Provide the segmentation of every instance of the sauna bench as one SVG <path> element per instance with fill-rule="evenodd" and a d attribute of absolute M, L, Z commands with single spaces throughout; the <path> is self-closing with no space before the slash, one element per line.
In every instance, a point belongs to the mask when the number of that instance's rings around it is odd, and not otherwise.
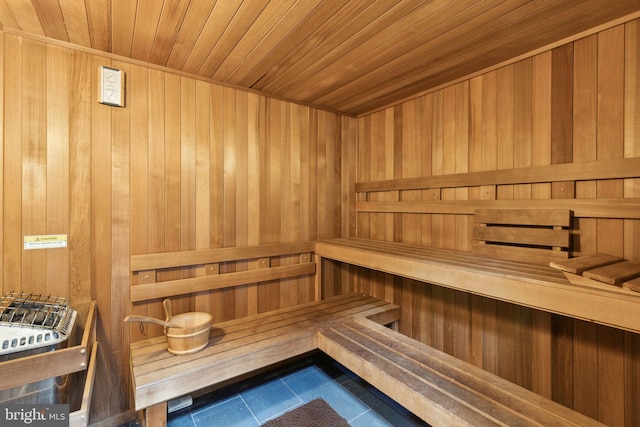
<path fill-rule="evenodd" d="M 524 262 L 501 260 L 474 255 L 467 252 L 429 248 L 400 243 L 354 238 L 344 238 L 316 242 L 315 251 L 317 257 L 333 260 L 478 295 L 519 305 L 593 322 L 636 333 L 640 333 L 640 293 L 610 285 L 577 284 L 570 282 L 565 274 L 551 267 Z"/>
<path fill-rule="evenodd" d="M 166 337 L 157 337 L 131 344 L 131 366 L 136 410 L 145 410 L 146 424 L 153 427 L 166 424 L 167 401 L 191 393 L 240 377 L 317 349 L 317 332 L 358 316 L 382 324 L 390 324 L 399 320 L 400 310 L 398 306 L 362 294 L 348 294 L 219 323 L 212 325 L 209 343 L 206 348 L 193 354 L 176 356 L 168 352 Z"/>
<path fill-rule="evenodd" d="M 318 332 L 318 348 L 431 425 L 436 426 L 555 426 L 570 427 L 605 426 L 599 422 L 470 364 L 364 318 L 354 318 Z"/>

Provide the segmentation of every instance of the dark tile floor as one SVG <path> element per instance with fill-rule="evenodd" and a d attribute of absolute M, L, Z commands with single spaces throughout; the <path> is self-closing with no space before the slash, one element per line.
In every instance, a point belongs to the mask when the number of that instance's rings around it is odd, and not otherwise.
<path fill-rule="evenodd" d="M 316 398 L 321 397 L 353 427 L 404 426 L 425 426 L 425 423 L 339 364 L 323 354 L 318 353 L 267 373 L 263 374 L 194 399 L 192 406 L 169 414 L 168 423 L 169 427 L 209 427 L 213 426 L 230 427 L 256 427 L 265 422 Z"/>

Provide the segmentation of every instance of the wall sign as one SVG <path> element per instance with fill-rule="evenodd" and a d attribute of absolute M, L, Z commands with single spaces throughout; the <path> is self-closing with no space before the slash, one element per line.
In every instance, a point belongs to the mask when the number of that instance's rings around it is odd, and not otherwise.
<path fill-rule="evenodd" d="M 100 66 L 99 71 L 99 102 L 106 105 L 121 107 L 124 107 L 124 93 L 125 83 L 124 72 L 120 70 L 104 66 Z"/>
<path fill-rule="evenodd" d="M 67 248 L 67 234 L 60 234 L 58 235 L 42 235 L 24 236 L 24 250 L 40 249 Z"/>

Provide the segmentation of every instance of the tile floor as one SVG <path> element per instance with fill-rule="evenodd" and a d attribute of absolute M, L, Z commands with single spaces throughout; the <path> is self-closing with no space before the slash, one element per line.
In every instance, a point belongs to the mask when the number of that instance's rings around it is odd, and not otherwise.
<path fill-rule="evenodd" d="M 425 426 L 425 423 L 349 371 L 345 368 L 322 353 L 318 353 L 285 366 L 195 399 L 192 406 L 169 414 L 168 427 L 257 427 L 265 422 L 316 398 L 321 397 L 353 427 L 404 426 Z"/>

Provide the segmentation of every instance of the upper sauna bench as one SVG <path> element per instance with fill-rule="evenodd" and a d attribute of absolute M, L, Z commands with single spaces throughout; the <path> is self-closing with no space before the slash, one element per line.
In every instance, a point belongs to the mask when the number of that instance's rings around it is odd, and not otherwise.
<path fill-rule="evenodd" d="M 475 255 L 468 252 L 438 249 L 393 242 L 353 238 L 344 238 L 316 242 L 315 249 L 317 256 L 478 295 L 540 310 L 559 314 L 638 333 L 640 329 L 640 293 L 607 284 L 584 283 L 574 280 L 570 281 L 562 271 L 543 265 L 519 261 L 504 260 Z"/>

